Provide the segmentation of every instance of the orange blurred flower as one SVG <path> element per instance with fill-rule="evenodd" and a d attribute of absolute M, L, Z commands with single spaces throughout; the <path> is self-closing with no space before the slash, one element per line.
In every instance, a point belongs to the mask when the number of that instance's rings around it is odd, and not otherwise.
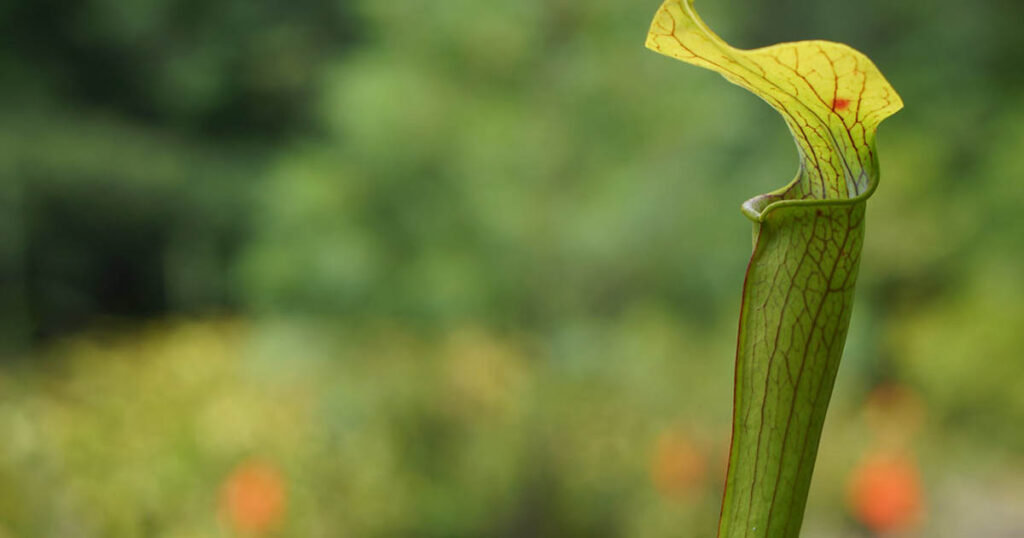
<path fill-rule="evenodd" d="M 690 493 L 702 483 L 706 475 L 707 465 L 706 457 L 686 434 L 678 429 L 670 429 L 661 433 L 656 440 L 650 470 L 653 483 L 661 493 L 667 497 L 681 497 Z"/>
<path fill-rule="evenodd" d="M 251 460 L 239 464 L 224 481 L 221 493 L 221 509 L 224 516 L 235 530 L 244 533 L 261 534 L 278 526 L 284 517 L 285 511 L 286 496 L 284 479 L 275 467 L 265 462 Z"/>
<path fill-rule="evenodd" d="M 907 530 L 919 523 L 923 508 L 922 492 L 917 467 L 913 460 L 907 457 L 881 454 L 869 457 L 852 474 L 849 486 L 851 508 L 856 518 L 867 527 L 877 533 Z"/>

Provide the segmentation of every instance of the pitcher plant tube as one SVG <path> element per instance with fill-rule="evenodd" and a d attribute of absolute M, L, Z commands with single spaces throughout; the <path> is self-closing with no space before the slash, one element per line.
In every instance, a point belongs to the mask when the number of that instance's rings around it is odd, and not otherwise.
<path fill-rule="evenodd" d="M 719 538 L 791 538 L 799 534 L 823 423 L 846 338 L 864 235 L 865 206 L 880 181 L 875 136 L 879 123 L 902 108 L 901 98 L 867 57 L 845 45 L 826 41 L 801 41 L 745 51 L 730 46 L 710 30 L 694 10 L 692 0 L 666 0 L 656 14 L 645 44 L 651 50 L 716 72 L 766 101 L 781 114 L 795 140 L 799 156 L 797 177 L 781 189 L 753 197 L 742 205 L 742 212 L 754 222 L 753 249 L 743 287 L 736 355 L 732 439 L 719 530 Z"/>

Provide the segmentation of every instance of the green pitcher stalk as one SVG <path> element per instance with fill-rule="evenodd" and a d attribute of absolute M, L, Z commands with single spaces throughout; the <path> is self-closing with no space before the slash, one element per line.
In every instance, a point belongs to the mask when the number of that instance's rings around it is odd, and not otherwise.
<path fill-rule="evenodd" d="M 795 178 L 783 188 L 745 201 L 741 211 L 754 222 L 754 247 L 744 283 L 737 345 L 732 442 L 719 531 L 719 538 L 786 538 L 798 536 L 822 428 L 849 325 L 863 239 L 866 202 L 878 186 L 879 174 L 874 138 L 879 123 L 903 107 L 899 96 L 867 57 L 845 45 L 823 41 L 785 43 L 748 51 L 730 47 L 708 28 L 694 10 L 692 0 L 666 0 L 656 14 L 645 45 L 652 50 L 717 72 L 766 101 L 783 116 L 796 142 L 801 163 Z"/>

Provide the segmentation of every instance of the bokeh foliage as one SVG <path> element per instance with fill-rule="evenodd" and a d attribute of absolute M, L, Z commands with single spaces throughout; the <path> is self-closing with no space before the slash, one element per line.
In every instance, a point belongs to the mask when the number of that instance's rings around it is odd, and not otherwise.
<path fill-rule="evenodd" d="M 276 462 L 290 481 L 287 535 L 420 536 L 702 536 L 713 534 L 729 418 L 733 337 L 750 230 L 737 208 L 749 196 L 785 184 L 797 163 L 790 138 L 769 108 L 708 74 L 684 70 L 642 48 L 654 5 L 621 0 L 486 2 L 246 2 L 25 0 L 0 5 L 0 118 L 0 308 L 4 361 L 0 375 L 0 428 L 13 440 L 0 447 L 0 535 L 176 536 L 229 532 L 217 515 L 219 483 L 240 459 L 255 455 Z M 818 37 L 848 43 L 874 59 L 908 104 L 880 133 L 882 184 L 872 200 L 856 310 L 808 511 L 808 532 L 843 537 L 858 526 L 843 515 L 844 477 L 866 446 L 860 402 L 881 381 L 914 387 L 928 408 L 917 446 L 929 498 L 931 529 L 970 528 L 957 535 L 1010 535 L 1024 524 L 998 500 L 1021 491 L 1024 408 L 1019 326 L 1024 322 L 1024 212 L 1024 69 L 1021 3 L 1008 0 L 883 2 L 721 2 L 700 6 L 708 22 L 739 47 Z M 675 445 L 694 445 L 703 462 L 703 475 L 659 453 Z"/>

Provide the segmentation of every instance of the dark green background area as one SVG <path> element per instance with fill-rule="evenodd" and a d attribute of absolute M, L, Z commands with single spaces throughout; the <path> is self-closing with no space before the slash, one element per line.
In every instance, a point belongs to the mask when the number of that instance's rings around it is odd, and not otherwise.
<path fill-rule="evenodd" d="M 238 459 L 254 455 L 275 461 L 290 479 L 287 536 L 710 536 L 717 516 L 720 456 L 728 434 L 732 356 L 742 274 L 750 252 L 750 223 L 738 212 L 741 201 L 789 182 L 798 160 L 785 125 L 767 106 L 717 77 L 642 48 L 657 1 L 605 0 L 270 2 L 170 0 L 13 0 L 0 5 L 0 429 L 19 440 L 0 450 L 0 536 L 59 536 L 62 528 L 81 528 L 84 536 L 187 536 L 226 531 L 215 506 L 218 483 Z M 846 475 L 875 445 L 858 437 L 864 400 L 878 384 L 909 387 L 927 411 L 907 449 L 918 459 L 929 508 L 923 535 L 1007 535 L 1024 531 L 1024 520 L 1000 501 L 1024 491 L 1024 363 L 1021 358 L 1024 293 L 1024 5 L 1011 1 L 704 1 L 697 6 L 710 26 L 737 47 L 813 38 L 845 42 L 872 57 L 907 105 L 880 128 L 881 185 L 868 207 L 867 236 L 851 331 L 807 518 L 815 536 L 868 536 L 844 506 Z M 286 386 L 306 396 L 308 428 L 248 434 L 228 445 L 204 442 L 203 418 L 230 407 L 228 425 L 259 423 L 258 405 Z M 679 429 L 702 450 L 708 472 L 681 500 L 656 487 L 658 440 Z M 182 429 L 152 432 L 134 461 L 121 451 L 143 437 L 136 425 L 159 416 Z M 157 373 L 178 364 L 213 384 L 159 383 Z M 107 472 L 158 478 L 102 481 Z M 144 397 L 153 415 L 125 412 Z M 223 323 L 245 334 L 221 343 Z M 461 414 L 482 397 L 482 417 Z M 235 367 L 216 366 L 222 354 L 237 356 Z M 162 392 L 147 396 L 147 375 Z M 91 431 L 108 440 L 88 445 Z"/>

